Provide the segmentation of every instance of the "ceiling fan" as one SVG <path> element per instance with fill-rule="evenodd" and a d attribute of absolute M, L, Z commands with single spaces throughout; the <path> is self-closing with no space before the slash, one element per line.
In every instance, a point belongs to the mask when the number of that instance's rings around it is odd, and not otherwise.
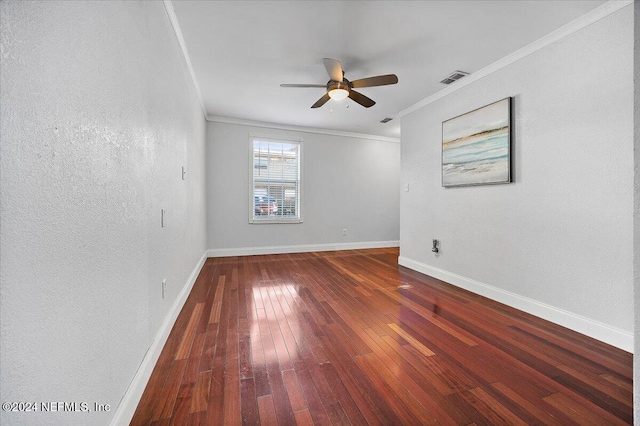
<path fill-rule="evenodd" d="M 280 87 L 322 88 L 326 88 L 326 93 L 310 108 L 317 108 L 322 106 L 330 99 L 340 100 L 348 97 L 363 106 L 368 108 L 374 105 L 375 101 L 352 89 L 396 84 L 399 80 L 395 74 L 390 74 L 371 77 L 350 81 L 345 78 L 341 63 L 337 60 L 329 58 L 324 58 L 323 63 L 331 79 L 325 85 L 319 84 L 281 84 Z"/>

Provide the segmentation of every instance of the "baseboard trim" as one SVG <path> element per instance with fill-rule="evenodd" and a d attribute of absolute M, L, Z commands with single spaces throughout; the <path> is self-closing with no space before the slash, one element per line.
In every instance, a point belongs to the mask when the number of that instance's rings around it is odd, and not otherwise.
<path fill-rule="evenodd" d="M 547 304 L 453 273 L 401 256 L 398 261 L 400 265 L 441 280 L 456 286 L 541 318 L 632 353 L 634 348 L 634 337 L 632 333 Z"/>
<path fill-rule="evenodd" d="M 155 338 L 142 361 L 120 403 L 110 423 L 111 426 L 117 426 L 130 423 L 157 361 L 166 342 L 170 332 L 207 258 L 207 251 L 205 251 L 193 270 L 180 293 L 165 317 L 164 321 L 157 333 Z"/>
<path fill-rule="evenodd" d="M 280 254 L 325 251 L 335 251 L 344 250 L 399 247 L 399 240 L 394 241 L 381 241 L 365 242 L 343 243 L 318 244 L 306 245 L 267 246 L 263 247 L 248 247 L 234 248 L 208 249 L 208 257 L 246 256 L 251 255 Z"/>

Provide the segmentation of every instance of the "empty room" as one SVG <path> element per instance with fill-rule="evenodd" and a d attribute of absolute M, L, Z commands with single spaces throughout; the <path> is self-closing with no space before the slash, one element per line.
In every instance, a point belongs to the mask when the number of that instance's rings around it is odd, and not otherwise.
<path fill-rule="evenodd" d="M 634 385 L 640 252 L 640 3 L 629 0 L 492 1 L 194 1 L 190 0 L 36 1 L 1 0 L 0 11 L 0 423 L 4 425 L 357 425 L 633 424 L 640 416 Z"/>

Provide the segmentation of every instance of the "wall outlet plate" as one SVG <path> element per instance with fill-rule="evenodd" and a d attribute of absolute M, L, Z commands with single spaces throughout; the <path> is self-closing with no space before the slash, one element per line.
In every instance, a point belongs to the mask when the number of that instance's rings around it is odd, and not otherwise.
<path fill-rule="evenodd" d="M 166 287 L 166 277 L 162 282 L 162 299 L 166 298 L 165 297 Z"/>

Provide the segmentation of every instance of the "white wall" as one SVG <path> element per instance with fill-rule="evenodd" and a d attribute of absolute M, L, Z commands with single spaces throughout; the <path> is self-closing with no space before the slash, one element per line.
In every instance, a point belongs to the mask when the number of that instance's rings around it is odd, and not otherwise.
<path fill-rule="evenodd" d="M 207 157 L 208 247 L 212 256 L 245 253 L 253 253 L 320 250 L 336 246 L 341 248 L 372 246 L 380 242 L 389 242 L 394 246 L 399 238 L 399 190 L 400 148 L 398 143 L 369 139 L 255 127 L 239 124 L 208 122 L 207 127 Z M 302 162 L 303 184 L 303 224 L 249 224 L 250 162 L 249 134 L 282 138 L 301 138 L 303 146 Z M 343 228 L 347 228 L 347 237 L 342 236 Z"/>
<path fill-rule="evenodd" d="M 108 424 L 168 311 L 205 251 L 204 152 L 205 126 L 203 115 L 162 2 L 1 2 L 2 51 L 1 74 L 1 260 L 1 401 L 76 402 L 111 404 L 110 413 L 1 413 L 1 424 Z M 167 209 L 167 226 L 160 228 L 160 208 Z M 161 279 L 167 278 L 167 298 L 161 299 Z M 187 166 L 187 180 L 181 180 L 181 165 Z"/>
<path fill-rule="evenodd" d="M 402 181 L 411 184 L 411 192 L 401 194 L 401 263 L 510 303 L 631 351 L 633 323 L 633 8 L 629 6 L 402 118 Z M 503 98 L 513 96 L 514 156 L 515 182 L 507 185 L 455 188 L 441 188 L 441 124 L 445 120 Z M 430 252 L 430 241 L 434 238 L 441 240 L 441 253 L 437 256 Z"/>

